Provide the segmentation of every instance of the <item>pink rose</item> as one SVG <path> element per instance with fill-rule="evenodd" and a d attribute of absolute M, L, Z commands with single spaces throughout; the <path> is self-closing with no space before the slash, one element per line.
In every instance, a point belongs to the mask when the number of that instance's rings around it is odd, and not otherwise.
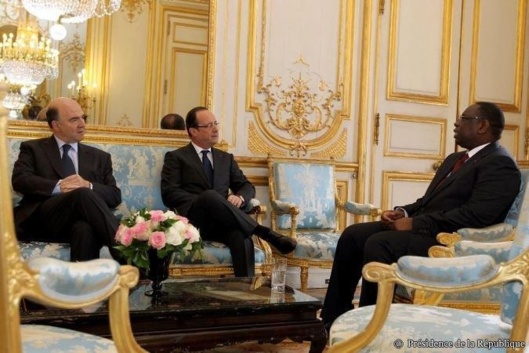
<path fill-rule="evenodd" d="M 154 210 L 149 212 L 151 216 L 151 221 L 158 222 L 164 221 L 166 219 L 163 211 L 158 210 Z"/>
<path fill-rule="evenodd" d="M 164 232 L 158 231 L 152 233 L 149 239 L 149 245 L 158 250 L 162 248 L 166 245 L 166 237 Z"/>
<path fill-rule="evenodd" d="M 177 220 L 182 222 L 187 225 L 189 222 L 188 218 L 181 216 L 177 215 L 176 218 Z"/>
<path fill-rule="evenodd" d="M 147 222 L 140 222 L 142 223 L 138 223 L 130 229 L 132 233 L 134 238 L 140 240 L 144 241 L 148 240 L 149 236 L 149 223 Z"/>

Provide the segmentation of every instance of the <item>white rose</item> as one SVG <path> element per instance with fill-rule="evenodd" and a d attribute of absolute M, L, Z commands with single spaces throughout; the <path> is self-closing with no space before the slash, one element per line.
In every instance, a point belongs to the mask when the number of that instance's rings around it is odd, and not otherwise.
<path fill-rule="evenodd" d="M 176 213 L 172 211 L 169 210 L 164 213 L 165 219 L 175 219 L 176 217 Z"/>
<path fill-rule="evenodd" d="M 181 222 L 176 222 L 173 226 L 166 230 L 166 243 L 176 246 L 180 245 L 183 241 L 184 238 L 182 237 L 183 231 L 182 227 L 180 225 Z"/>
<path fill-rule="evenodd" d="M 136 216 L 135 221 L 136 224 L 139 223 L 145 222 L 147 220 L 141 216 L 137 215 L 139 216 Z"/>
<path fill-rule="evenodd" d="M 200 240 L 200 234 L 197 228 L 190 224 L 188 224 L 186 228 L 186 238 L 190 239 L 189 240 L 189 243 L 194 243 Z"/>

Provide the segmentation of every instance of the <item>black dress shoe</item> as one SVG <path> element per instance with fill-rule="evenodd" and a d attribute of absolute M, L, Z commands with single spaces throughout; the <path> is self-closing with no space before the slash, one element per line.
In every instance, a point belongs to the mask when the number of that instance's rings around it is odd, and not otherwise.
<path fill-rule="evenodd" d="M 290 237 L 284 236 L 280 234 L 273 231 L 270 231 L 268 235 L 265 240 L 275 247 L 279 252 L 283 254 L 287 254 L 291 252 L 296 248 L 297 244 L 296 240 Z"/>

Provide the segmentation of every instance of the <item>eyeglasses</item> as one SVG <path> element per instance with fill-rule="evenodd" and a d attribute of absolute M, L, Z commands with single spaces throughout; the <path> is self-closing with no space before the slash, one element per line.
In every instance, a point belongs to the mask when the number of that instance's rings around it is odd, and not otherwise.
<path fill-rule="evenodd" d="M 212 129 L 214 125 L 215 126 L 218 126 L 220 123 L 218 121 L 214 121 L 216 122 L 209 123 L 205 125 L 196 125 L 195 128 L 203 128 Z"/>
<path fill-rule="evenodd" d="M 458 120 L 463 121 L 467 121 L 481 119 L 481 117 L 473 116 L 469 116 L 461 115 Z"/>

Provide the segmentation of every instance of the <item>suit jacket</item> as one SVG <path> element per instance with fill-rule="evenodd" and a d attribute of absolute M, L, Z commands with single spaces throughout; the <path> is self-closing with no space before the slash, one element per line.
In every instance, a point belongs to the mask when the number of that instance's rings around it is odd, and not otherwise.
<path fill-rule="evenodd" d="M 210 187 L 201 159 L 191 143 L 186 146 L 166 153 L 161 176 L 161 188 L 162 200 L 167 207 L 174 209 L 181 215 L 186 215 L 194 199 L 202 192 L 211 189 L 215 190 L 224 197 L 227 198 L 230 190 L 235 194 L 243 197 L 246 202 L 255 196 L 255 188 L 248 180 L 243 173 L 234 159 L 233 155 L 215 148 L 211 149 L 212 153 L 214 172 L 214 185 Z"/>
<path fill-rule="evenodd" d="M 53 189 L 59 180 L 64 178 L 61 171 L 61 159 L 60 152 L 56 139 L 52 136 L 45 138 L 27 141 L 21 144 L 18 160 L 15 162 L 12 177 L 12 184 L 15 191 L 24 196 L 15 210 L 15 221 L 18 231 L 21 231 L 20 226 L 39 206 L 43 202 L 51 197 Z M 78 143 L 78 174 L 93 184 L 93 189 L 105 202 L 111 208 L 117 207 L 121 202 L 121 192 L 113 175 L 112 163 L 110 154 L 90 146 Z M 20 232 L 18 238 L 23 238 Z"/>
<path fill-rule="evenodd" d="M 456 172 L 445 178 L 450 172 L 452 168 L 464 152 L 453 153 L 446 158 L 437 171 L 424 196 L 414 203 L 401 207 L 405 209 L 409 216 L 413 218 L 413 231 L 418 233 L 435 237 L 440 232 L 452 232 L 464 227 L 473 227 L 480 228 L 504 221 L 510 207 L 520 190 L 521 178 L 520 172 L 515 162 L 506 150 L 497 143 L 493 142 L 485 147 L 472 157 Z"/>

